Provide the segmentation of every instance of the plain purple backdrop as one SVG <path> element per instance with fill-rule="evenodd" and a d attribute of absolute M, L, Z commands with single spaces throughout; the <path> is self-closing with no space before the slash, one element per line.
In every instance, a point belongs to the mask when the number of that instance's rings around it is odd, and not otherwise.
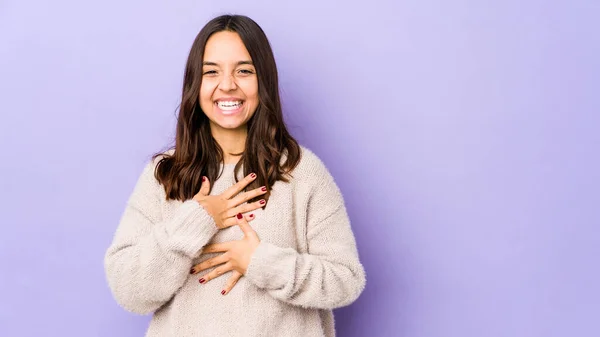
<path fill-rule="evenodd" d="M 479 337 L 564 336 L 599 336 L 600 298 L 600 160 L 599 1 L 457 1 L 427 0 L 342 2 L 318 0 L 294 1 L 4 1 L 0 1 L 0 199 L 2 231 L 0 235 L 0 336 L 143 336 L 149 318 L 131 315 L 117 306 L 106 285 L 102 261 L 134 183 L 151 154 L 171 144 L 185 60 L 196 33 L 211 17 L 228 12 L 250 15 L 263 27 L 272 42 L 279 68 L 285 113 L 291 130 L 300 142 L 317 153 L 327 165 L 344 193 L 368 279 L 366 290 L 355 304 L 335 311 L 339 336 Z"/>

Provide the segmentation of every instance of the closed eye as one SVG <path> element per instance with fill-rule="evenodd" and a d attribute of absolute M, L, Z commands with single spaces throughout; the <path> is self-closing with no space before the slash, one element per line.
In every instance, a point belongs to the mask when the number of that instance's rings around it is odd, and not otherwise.
<path fill-rule="evenodd" d="M 207 71 L 206 71 L 202 74 L 204 75 L 209 75 L 218 73 L 214 70 L 209 70 Z"/>

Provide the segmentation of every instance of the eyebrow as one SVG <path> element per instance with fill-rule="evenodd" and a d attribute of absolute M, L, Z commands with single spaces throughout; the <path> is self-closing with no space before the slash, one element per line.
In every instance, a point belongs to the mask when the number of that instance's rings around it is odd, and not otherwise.
<path fill-rule="evenodd" d="M 237 62 L 236 66 L 243 65 L 253 65 L 252 61 L 245 60 Z M 203 65 L 208 66 L 219 66 L 217 63 L 209 61 L 205 61 L 204 60 Z"/>

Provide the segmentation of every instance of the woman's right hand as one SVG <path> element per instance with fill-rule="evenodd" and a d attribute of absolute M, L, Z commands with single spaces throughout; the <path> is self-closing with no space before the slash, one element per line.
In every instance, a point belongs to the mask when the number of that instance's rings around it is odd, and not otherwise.
<path fill-rule="evenodd" d="M 256 179 L 256 175 L 252 173 L 229 188 L 219 195 L 212 196 L 208 194 L 210 190 L 210 183 L 207 177 L 202 177 L 203 180 L 200 191 L 192 198 L 197 202 L 212 216 L 218 228 L 221 229 L 236 225 L 238 221 L 235 217 L 238 213 L 244 214 L 262 207 L 266 204 L 264 199 L 252 203 L 241 205 L 245 202 L 268 192 L 265 186 L 244 193 L 240 193 L 246 186 Z M 253 217 L 248 217 L 248 221 L 253 219 Z"/>

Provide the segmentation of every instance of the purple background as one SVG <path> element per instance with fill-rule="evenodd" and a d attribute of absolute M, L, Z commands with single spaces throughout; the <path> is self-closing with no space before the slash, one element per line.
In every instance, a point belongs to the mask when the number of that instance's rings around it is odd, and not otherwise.
<path fill-rule="evenodd" d="M 126 313 L 113 301 L 104 279 L 103 258 L 133 185 L 149 156 L 170 143 L 172 137 L 185 59 L 196 33 L 209 18 L 227 11 L 251 15 L 265 29 L 276 53 L 287 120 L 294 135 L 323 159 L 343 190 L 368 278 L 366 290 L 355 304 L 336 311 L 339 336 L 463 337 L 468 336 L 599 336 L 600 296 L 600 188 L 599 1 L 466 1 L 425 0 L 340 2 L 318 0 L 288 1 L 30 1 L 0 0 L 0 199 L 2 231 L 0 235 L 0 336 L 142 336 L 149 318 Z"/>

